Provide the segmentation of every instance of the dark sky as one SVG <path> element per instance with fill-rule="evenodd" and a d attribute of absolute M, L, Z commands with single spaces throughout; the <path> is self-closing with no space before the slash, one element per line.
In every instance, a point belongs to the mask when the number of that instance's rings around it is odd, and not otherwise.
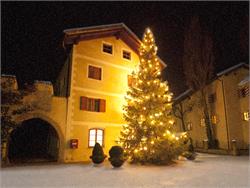
<path fill-rule="evenodd" d="M 185 83 L 182 71 L 183 41 L 185 31 L 188 27 L 191 16 L 195 15 L 199 15 L 203 26 L 212 33 L 215 45 L 215 53 L 216 57 L 215 62 L 216 72 L 243 61 L 248 62 L 248 54 L 249 6 L 247 1 L 243 2 L 232 2 L 227 2 L 38 2 L 1 2 L 2 44 L 1 55 L 2 53 L 2 74 L 15 74 L 21 83 L 28 82 L 36 79 L 41 80 L 49 80 L 54 81 L 64 62 L 66 55 L 62 47 L 63 33 L 64 29 L 69 28 L 99 25 L 124 22 L 140 39 L 145 28 L 149 26 L 152 30 L 155 36 L 157 45 L 159 50 L 158 54 L 167 64 L 166 76 L 175 95 L 177 95 L 185 89 Z M 246 50 L 244 44 L 248 46 Z"/>

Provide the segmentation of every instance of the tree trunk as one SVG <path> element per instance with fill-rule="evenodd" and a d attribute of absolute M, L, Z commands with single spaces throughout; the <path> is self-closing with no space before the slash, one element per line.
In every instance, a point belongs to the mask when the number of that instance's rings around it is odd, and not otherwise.
<path fill-rule="evenodd" d="M 212 125 L 210 119 L 208 107 L 206 100 L 206 97 L 204 89 L 201 89 L 201 96 L 203 112 L 205 120 L 206 134 L 207 134 L 208 144 L 209 148 L 215 148 L 215 140 L 213 134 Z"/>
<path fill-rule="evenodd" d="M 186 126 L 185 128 L 184 118 L 181 118 L 182 128 L 185 133 L 186 131 Z"/>
<path fill-rule="evenodd" d="M 185 114 L 183 112 L 183 105 L 184 104 L 180 103 L 180 110 L 181 118 L 182 128 L 185 133 L 186 129 L 184 120 L 184 116 Z"/>

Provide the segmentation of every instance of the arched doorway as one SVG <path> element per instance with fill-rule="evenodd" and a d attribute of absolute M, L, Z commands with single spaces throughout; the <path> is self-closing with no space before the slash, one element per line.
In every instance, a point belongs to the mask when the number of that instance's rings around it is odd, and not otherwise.
<path fill-rule="evenodd" d="M 59 153 L 59 138 L 57 133 L 53 126 L 47 122 L 39 118 L 35 118 L 24 121 L 17 129 L 13 130 L 10 136 L 9 143 L 8 151 L 8 155 L 10 162 L 16 163 L 21 162 L 19 163 L 28 162 L 40 162 L 57 161 Z"/>

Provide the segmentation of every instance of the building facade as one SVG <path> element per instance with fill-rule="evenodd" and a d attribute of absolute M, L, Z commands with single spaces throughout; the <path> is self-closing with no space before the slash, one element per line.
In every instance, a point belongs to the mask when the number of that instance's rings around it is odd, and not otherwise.
<path fill-rule="evenodd" d="M 210 119 L 212 126 L 213 134 L 218 143 L 218 148 L 229 151 L 233 150 L 233 144 L 236 143 L 237 148 L 243 150 L 248 150 L 250 141 L 249 136 L 249 65 L 242 63 L 229 68 L 217 74 L 215 79 L 210 82 L 205 88 L 207 95 L 207 102 L 209 110 Z M 203 148 L 205 147 L 204 143 L 207 139 L 205 128 L 205 120 L 199 104 L 199 92 L 190 90 L 188 90 L 175 99 L 175 106 L 179 106 L 182 105 L 183 110 L 190 108 L 191 109 L 186 111 L 183 117 L 183 123 L 180 118 L 176 118 L 177 123 L 180 130 L 184 130 L 182 124 L 184 123 L 184 127 L 191 137 L 195 148 Z"/>
<path fill-rule="evenodd" d="M 98 142 L 102 145 L 105 153 L 108 153 L 109 149 L 117 143 L 121 128 L 125 123 L 122 114 L 122 107 L 125 101 L 124 97 L 128 88 L 128 76 L 134 69 L 139 61 L 137 51 L 127 44 L 123 39 L 118 36 L 118 32 L 125 32 L 123 26 L 112 25 L 110 26 L 65 30 L 65 37 L 64 44 L 68 47 L 70 44 L 70 59 L 67 66 L 60 75 L 55 88 L 59 88 L 57 95 L 62 96 L 67 95 L 67 117 L 65 139 L 69 142 L 66 143 L 64 161 L 88 161 L 92 151 L 92 147 Z M 78 144 L 78 148 L 72 148 L 71 143 L 73 138 Z M 71 71 L 69 75 L 65 72 Z M 68 79 L 67 85 L 64 83 Z M 131 41 L 136 39 L 127 39 Z M 130 37 L 125 35 L 125 38 Z"/>

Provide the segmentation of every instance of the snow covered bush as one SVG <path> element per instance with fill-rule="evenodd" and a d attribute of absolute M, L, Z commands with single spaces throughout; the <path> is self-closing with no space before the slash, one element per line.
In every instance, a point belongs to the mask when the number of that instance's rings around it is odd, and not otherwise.
<path fill-rule="evenodd" d="M 112 166 L 117 167 L 118 167 L 122 166 L 125 160 L 124 153 L 123 149 L 119 146 L 114 146 L 110 149 L 109 153 L 110 157 L 109 160 L 112 165 Z"/>
<path fill-rule="evenodd" d="M 92 159 L 93 163 L 98 164 L 102 163 L 105 159 L 107 156 L 104 154 L 103 149 L 99 143 L 96 143 L 94 147 L 92 152 L 92 156 L 89 157 Z"/>

